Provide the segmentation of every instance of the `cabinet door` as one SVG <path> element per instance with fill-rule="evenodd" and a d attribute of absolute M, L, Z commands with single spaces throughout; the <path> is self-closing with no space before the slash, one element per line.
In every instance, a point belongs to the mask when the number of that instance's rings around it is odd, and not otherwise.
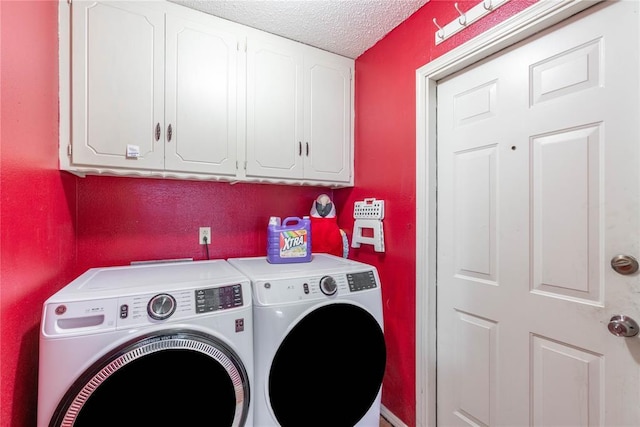
<path fill-rule="evenodd" d="M 343 182 L 349 182 L 351 178 L 352 152 L 352 110 L 351 71 L 353 62 L 349 59 L 321 52 L 305 55 L 305 102 L 304 175 L 306 179 Z"/>
<path fill-rule="evenodd" d="M 165 129 L 172 128 L 171 139 L 165 138 L 166 149 L 165 166 L 167 170 L 229 175 L 236 175 L 237 113 L 237 79 L 238 37 L 220 25 L 219 20 L 200 14 L 187 17 L 167 15 L 166 48 L 166 92 Z"/>
<path fill-rule="evenodd" d="M 293 44 L 265 37 L 265 39 L 253 38 L 247 42 L 247 97 L 246 172 L 247 176 L 301 179 L 303 175 L 302 148 L 303 142 L 302 65 L 302 56 Z"/>
<path fill-rule="evenodd" d="M 72 163 L 78 165 L 107 166 L 134 169 L 163 169 L 164 153 L 162 144 L 155 139 L 156 124 L 162 124 L 164 101 L 164 13 L 142 3 L 72 1 L 72 75 L 73 83 L 72 106 Z"/>

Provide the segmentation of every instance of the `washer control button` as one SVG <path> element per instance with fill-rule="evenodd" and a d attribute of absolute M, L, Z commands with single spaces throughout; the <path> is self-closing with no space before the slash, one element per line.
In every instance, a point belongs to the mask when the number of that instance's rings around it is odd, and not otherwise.
<path fill-rule="evenodd" d="M 176 301 L 174 297 L 168 294 L 164 293 L 155 296 L 149 301 L 147 307 L 147 311 L 149 315 L 152 319 L 159 320 L 163 320 L 168 318 L 175 312 L 176 306 Z"/>
<path fill-rule="evenodd" d="M 334 278 L 330 276 L 324 276 L 320 281 L 320 288 L 323 294 L 330 296 L 335 294 L 337 291 L 337 284 Z"/>

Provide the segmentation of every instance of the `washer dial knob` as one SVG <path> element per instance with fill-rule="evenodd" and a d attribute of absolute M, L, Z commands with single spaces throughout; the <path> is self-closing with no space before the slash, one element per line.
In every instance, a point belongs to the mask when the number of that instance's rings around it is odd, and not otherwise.
<path fill-rule="evenodd" d="M 156 320 L 163 320 L 168 318 L 175 312 L 176 308 L 176 301 L 174 297 L 168 294 L 164 293 L 155 296 L 149 301 L 147 307 L 147 311 L 150 317 Z"/>
<path fill-rule="evenodd" d="M 334 295 L 337 291 L 337 284 L 334 278 L 330 276 L 324 276 L 320 281 L 320 289 L 322 293 L 328 296 Z"/>

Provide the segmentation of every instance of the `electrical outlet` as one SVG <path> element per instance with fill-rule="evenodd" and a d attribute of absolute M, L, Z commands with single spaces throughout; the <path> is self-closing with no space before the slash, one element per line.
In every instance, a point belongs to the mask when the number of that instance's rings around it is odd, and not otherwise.
<path fill-rule="evenodd" d="M 200 227 L 199 230 L 199 244 L 211 244 L 211 232 L 210 227 Z M 206 241 L 205 243 L 205 239 L 206 237 Z"/>

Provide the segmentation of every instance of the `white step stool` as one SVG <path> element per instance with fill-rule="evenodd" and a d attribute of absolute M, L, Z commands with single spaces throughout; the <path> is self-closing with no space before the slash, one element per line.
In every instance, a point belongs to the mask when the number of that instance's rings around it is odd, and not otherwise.
<path fill-rule="evenodd" d="M 352 248 L 359 248 L 362 243 L 373 245 L 376 252 L 385 252 L 384 241 L 384 236 L 382 219 L 384 218 L 384 201 L 373 198 L 368 198 L 363 201 L 355 202 L 354 207 L 354 226 L 352 244 Z M 373 236 L 363 236 L 363 229 L 373 229 Z"/>

